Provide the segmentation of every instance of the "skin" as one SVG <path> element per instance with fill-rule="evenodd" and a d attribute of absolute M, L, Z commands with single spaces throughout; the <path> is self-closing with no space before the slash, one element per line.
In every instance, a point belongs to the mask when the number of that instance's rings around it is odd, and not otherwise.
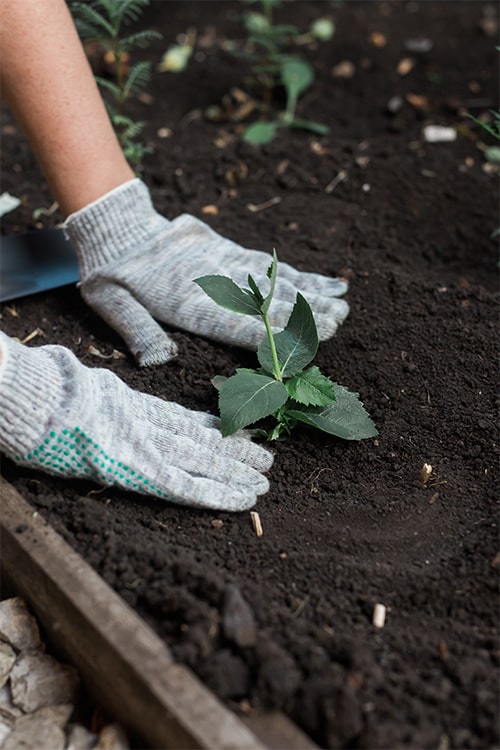
<path fill-rule="evenodd" d="M 78 210 L 134 177 L 134 173 L 125 159 L 114 132 L 71 17 L 64 0 L 1 0 L 0 46 L 0 78 L 3 98 L 13 112 L 24 131 L 37 158 L 53 194 L 65 216 Z"/>

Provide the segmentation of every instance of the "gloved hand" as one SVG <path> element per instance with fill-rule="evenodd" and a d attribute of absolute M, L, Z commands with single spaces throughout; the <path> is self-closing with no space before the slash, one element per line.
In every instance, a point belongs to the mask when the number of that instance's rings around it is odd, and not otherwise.
<path fill-rule="evenodd" d="M 180 504 L 220 510 L 239 511 L 252 507 L 258 496 L 269 490 L 268 480 L 262 475 L 272 466 L 273 456 L 241 433 L 229 438 L 222 438 L 216 418 L 208 414 L 188 410 L 177 404 L 132 390 L 109 370 L 84 367 L 69 350 L 59 346 L 26 347 L 0 333 L 0 350 L 2 357 L 0 368 L 0 450 L 16 462 L 54 475 L 90 479 L 104 485 L 113 485 Z"/>
<path fill-rule="evenodd" d="M 265 288 L 267 270 L 271 262 L 270 254 L 246 249 L 222 237 L 201 221 L 189 215 L 182 215 L 170 222 L 154 211 L 148 189 L 142 181 L 134 179 L 117 188 L 95 202 L 68 217 L 64 225 L 65 233 L 75 248 L 79 261 L 82 295 L 87 302 L 124 340 L 141 365 L 161 364 L 176 355 L 176 345 L 154 319 L 215 340 L 256 350 L 265 335 L 261 320 L 224 310 L 215 304 L 193 281 L 197 277 L 213 274 L 227 275 L 240 285 L 246 285 L 249 272 Z M 281 262 L 270 316 L 273 327 L 284 328 L 299 290 L 304 295 L 313 310 L 320 340 L 330 338 L 349 312 L 347 302 L 337 299 L 348 289 L 345 281 L 316 274 L 300 272 Z"/>

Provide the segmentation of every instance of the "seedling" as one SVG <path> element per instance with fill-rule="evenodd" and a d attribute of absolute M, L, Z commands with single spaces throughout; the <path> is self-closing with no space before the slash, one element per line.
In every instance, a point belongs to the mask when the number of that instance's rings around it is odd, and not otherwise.
<path fill-rule="evenodd" d="M 295 114 L 299 98 L 314 82 L 314 72 L 311 65 L 297 55 L 283 52 L 291 38 L 299 44 L 317 38 L 324 40 L 331 38 L 335 29 L 329 19 L 316 19 L 309 32 L 301 35 L 296 27 L 289 25 L 276 25 L 273 21 L 273 8 L 279 4 L 279 0 L 262 0 L 262 13 L 248 13 L 245 17 L 245 24 L 248 35 L 248 43 L 256 48 L 252 56 L 253 60 L 253 73 L 263 86 L 265 94 L 264 101 L 269 103 L 273 88 L 282 85 L 286 94 L 286 108 L 274 121 L 255 123 L 247 128 L 243 136 L 244 140 L 255 144 L 268 142 L 273 139 L 279 127 L 292 127 L 308 130 L 324 136 L 330 129 L 325 125 L 307 120 L 296 118 Z"/>
<path fill-rule="evenodd" d="M 275 440 L 289 433 L 299 422 L 344 439 L 355 440 L 372 437 L 378 434 L 358 395 L 337 384 L 321 373 L 317 366 L 309 366 L 316 354 L 319 342 L 316 326 L 310 306 L 299 292 L 284 331 L 274 334 L 271 327 L 269 312 L 276 284 L 278 264 L 276 251 L 267 273 L 270 288 L 266 295 L 260 290 L 252 276 L 248 276 L 248 288 L 241 288 L 228 277 L 215 275 L 198 278 L 194 281 L 219 305 L 236 313 L 261 317 L 267 334 L 256 352 L 260 367 L 256 369 L 240 368 L 229 379 L 217 375 L 212 382 L 219 391 L 219 405 L 222 435 L 227 436 L 269 417 L 273 418 L 271 428 L 259 428 L 253 432 L 270 440 Z"/>
<path fill-rule="evenodd" d="M 104 57 L 114 68 L 114 81 L 95 75 L 97 83 L 109 96 L 106 106 L 119 141 L 125 156 L 133 166 L 139 165 L 146 153 L 153 151 L 137 140 L 144 127 L 144 123 L 132 120 L 126 113 L 126 104 L 129 97 L 144 88 L 150 80 L 151 64 L 147 61 L 141 61 L 129 66 L 130 51 L 136 48 L 145 48 L 152 40 L 161 38 L 161 34 L 154 31 L 143 30 L 122 37 L 123 27 L 137 20 L 150 0 L 92 0 L 87 3 L 73 1 L 71 8 L 77 29 L 83 41 L 96 42 L 103 47 L 105 53 Z"/>
<path fill-rule="evenodd" d="M 262 102 L 261 109 L 265 112 L 270 111 L 273 92 L 277 87 L 283 87 L 286 97 L 285 111 L 280 112 L 273 120 L 254 123 L 245 130 L 242 139 L 255 144 L 269 143 L 274 137 L 280 127 L 289 127 L 308 130 L 320 135 L 326 135 L 330 129 L 323 124 L 296 117 L 296 110 L 300 96 L 311 86 L 314 80 L 314 71 L 311 65 L 299 55 L 288 50 L 292 44 L 296 46 L 316 40 L 328 41 L 334 34 L 334 25 L 330 18 L 316 19 L 307 32 L 301 34 L 295 26 L 286 24 L 274 24 L 273 9 L 280 4 L 280 0 L 260 0 L 262 12 L 249 12 L 244 15 L 245 28 L 247 35 L 246 44 L 247 50 L 243 55 L 250 63 L 253 76 L 253 83 L 262 90 Z M 259 0 L 242 0 L 247 3 L 254 3 Z"/>

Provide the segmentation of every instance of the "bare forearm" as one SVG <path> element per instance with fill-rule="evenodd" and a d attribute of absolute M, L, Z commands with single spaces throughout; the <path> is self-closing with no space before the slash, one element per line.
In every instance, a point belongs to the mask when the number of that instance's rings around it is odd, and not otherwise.
<path fill-rule="evenodd" d="M 0 69 L 3 97 L 24 129 L 54 195 L 65 215 L 76 211 L 134 176 L 130 167 L 124 158 L 105 109 L 69 12 L 63 0 L 6 0 L 1 4 Z"/>

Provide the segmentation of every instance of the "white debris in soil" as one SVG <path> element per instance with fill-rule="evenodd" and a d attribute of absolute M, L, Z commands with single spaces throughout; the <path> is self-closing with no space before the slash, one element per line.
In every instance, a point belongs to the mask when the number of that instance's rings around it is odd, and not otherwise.
<path fill-rule="evenodd" d="M 70 721 L 78 699 L 80 680 L 74 667 L 60 662 L 45 652 L 45 647 L 41 639 L 36 619 L 32 616 L 23 600 L 17 597 L 0 602 L 0 750 L 26 750 L 31 747 L 40 750 L 129 750 L 129 745 L 123 730 L 115 724 L 104 727 L 97 736 L 83 726 Z"/>
<path fill-rule="evenodd" d="M 457 137 L 457 131 L 453 128 L 436 125 L 429 125 L 424 128 L 424 137 L 427 143 L 450 142 L 455 141 Z"/>

